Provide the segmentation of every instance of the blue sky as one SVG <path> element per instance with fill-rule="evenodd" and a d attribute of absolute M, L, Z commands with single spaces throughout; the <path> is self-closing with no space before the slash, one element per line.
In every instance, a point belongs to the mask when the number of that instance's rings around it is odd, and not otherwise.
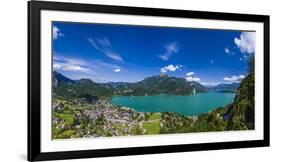
<path fill-rule="evenodd" d="M 89 78 L 96 82 L 120 82 L 135 82 L 143 79 L 146 77 L 156 75 L 163 73 L 173 76 L 184 78 L 188 81 L 196 81 L 206 85 L 214 85 L 220 83 L 229 83 L 238 82 L 247 75 L 247 60 L 249 56 L 255 53 L 255 32 L 246 32 L 223 30 L 193 29 L 189 28 L 177 28 L 121 25 L 95 24 L 53 22 L 53 69 L 72 79 Z"/>

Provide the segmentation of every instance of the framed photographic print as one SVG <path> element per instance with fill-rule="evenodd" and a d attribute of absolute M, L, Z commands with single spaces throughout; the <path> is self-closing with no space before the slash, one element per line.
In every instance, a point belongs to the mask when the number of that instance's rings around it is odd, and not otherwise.
<path fill-rule="evenodd" d="M 30 1 L 28 5 L 28 37 L 28 71 L 28 161 L 47 160 L 147 154 L 222 149 L 269 146 L 269 16 L 195 11 L 98 5 L 88 4 Z"/>

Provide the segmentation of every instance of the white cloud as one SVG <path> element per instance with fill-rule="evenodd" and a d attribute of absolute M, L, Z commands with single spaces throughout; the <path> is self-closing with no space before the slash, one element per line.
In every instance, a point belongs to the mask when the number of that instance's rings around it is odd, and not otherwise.
<path fill-rule="evenodd" d="M 238 60 L 242 61 L 246 61 L 250 58 L 249 57 L 248 55 L 243 55 L 243 57 L 239 57 L 241 58 Z"/>
<path fill-rule="evenodd" d="M 190 72 L 186 73 L 187 78 L 186 76 L 186 79 L 185 77 L 186 81 L 193 82 L 199 82 L 202 80 L 198 77 L 194 77 L 195 73 L 193 72 Z"/>
<path fill-rule="evenodd" d="M 54 63 L 53 65 L 53 69 L 56 70 L 58 70 L 62 69 L 62 65 L 60 64 Z"/>
<path fill-rule="evenodd" d="M 160 71 L 162 73 L 167 73 L 167 70 L 165 68 L 161 68 Z"/>
<path fill-rule="evenodd" d="M 196 77 L 188 76 L 190 77 L 186 77 L 185 79 L 190 82 L 200 82 L 202 80 L 200 78 Z"/>
<path fill-rule="evenodd" d="M 232 56 L 236 54 L 231 50 L 232 49 L 226 48 L 224 49 L 224 50 L 227 55 Z"/>
<path fill-rule="evenodd" d="M 95 40 L 102 46 L 106 46 L 104 47 L 108 46 L 106 47 L 111 47 L 111 43 L 108 39 L 107 37 L 102 38 L 104 39 L 99 39 Z"/>
<path fill-rule="evenodd" d="M 120 72 L 122 70 L 120 68 L 116 68 L 115 70 L 114 68 L 114 72 Z"/>
<path fill-rule="evenodd" d="M 186 80 L 190 82 L 198 82 L 203 85 L 208 87 L 215 86 L 221 83 L 217 82 L 206 82 L 200 81 L 202 80 L 198 77 L 194 77 L 195 73 L 193 72 L 190 72 L 186 73 Z"/>
<path fill-rule="evenodd" d="M 190 72 L 186 73 L 186 76 L 191 76 L 195 74 L 194 72 Z"/>
<path fill-rule="evenodd" d="M 235 83 L 239 82 L 246 77 L 244 75 L 240 75 L 238 76 L 234 75 L 230 77 L 225 77 L 224 80 L 228 82 Z"/>
<path fill-rule="evenodd" d="M 88 64 L 89 63 L 85 63 L 87 62 L 81 59 L 75 58 L 71 58 L 62 56 L 55 52 L 53 56 L 53 60 L 56 62 L 69 63 L 67 64 L 78 65 L 87 66 Z"/>
<path fill-rule="evenodd" d="M 71 58 L 65 58 L 65 62 L 67 62 L 69 64 L 74 65 L 87 66 L 88 65 L 84 60 Z"/>
<path fill-rule="evenodd" d="M 179 48 L 176 42 L 172 42 L 174 43 L 171 43 L 165 46 L 165 53 L 157 56 L 159 57 L 159 58 L 166 61 L 170 59 L 171 56 L 179 51 Z"/>
<path fill-rule="evenodd" d="M 183 66 L 181 65 L 175 65 L 175 66 L 172 64 L 169 65 L 164 67 L 160 69 L 160 72 L 163 73 L 167 73 L 169 71 L 173 72 L 177 70 L 181 70 L 179 69 Z"/>
<path fill-rule="evenodd" d="M 65 35 L 59 31 L 61 30 L 57 27 L 55 26 L 54 26 L 53 27 L 53 38 L 54 40 L 59 39 L 57 38 Z"/>
<path fill-rule="evenodd" d="M 255 52 L 255 32 L 242 32 L 240 36 L 240 38 L 235 38 L 234 41 L 235 43 L 242 53 L 246 53 L 251 54 Z"/>
<path fill-rule="evenodd" d="M 121 67 L 115 64 L 110 63 L 102 61 L 103 60 L 98 60 L 92 59 L 90 64 L 93 69 L 94 67 L 95 72 L 99 73 L 100 74 L 105 75 L 105 73 L 113 72 L 117 72 L 119 70 L 115 71 L 116 69 L 120 69 L 120 73 L 121 72 L 121 68 L 123 72 L 124 70 L 124 68 L 122 68 Z"/>
<path fill-rule="evenodd" d="M 123 62 L 123 60 L 121 56 L 117 53 L 113 51 L 105 51 L 104 54 L 105 52 L 106 56 L 114 60 L 118 61 Z"/>
<path fill-rule="evenodd" d="M 86 72 L 90 70 L 91 69 L 87 68 L 77 65 L 73 65 L 64 63 L 60 63 L 59 65 L 59 63 L 55 63 L 53 66 L 53 69 L 56 70 L 71 71 L 77 71 Z"/>
<path fill-rule="evenodd" d="M 80 59 L 70 58 L 60 56 L 56 55 L 53 56 L 54 60 L 53 69 L 56 70 L 71 71 L 75 71 L 86 72 L 90 71 L 90 68 L 89 68 L 87 63 L 84 61 Z"/>
<path fill-rule="evenodd" d="M 88 40 L 93 47 L 100 52 L 110 58 L 116 61 L 123 62 L 123 59 L 120 54 L 114 51 L 112 47 L 111 43 L 108 39 L 108 38 L 104 37 L 106 38 L 100 39 L 95 39 L 95 40 L 91 38 L 88 38 Z"/>
<path fill-rule="evenodd" d="M 223 49 L 225 50 L 225 54 L 226 52 L 227 54 L 231 51 L 227 48 Z"/>
<path fill-rule="evenodd" d="M 59 29 L 55 26 L 53 26 L 53 39 L 57 39 L 59 34 L 57 33 L 59 33 Z"/>
<path fill-rule="evenodd" d="M 216 86 L 220 84 L 220 82 L 200 82 L 200 84 L 201 84 L 208 87 Z"/>

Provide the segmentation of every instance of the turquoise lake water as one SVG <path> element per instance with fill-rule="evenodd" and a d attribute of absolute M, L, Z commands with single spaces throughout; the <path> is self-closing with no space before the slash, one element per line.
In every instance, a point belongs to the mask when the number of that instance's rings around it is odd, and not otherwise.
<path fill-rule="evenodd" d="M 234 101 L 235 93 L 223 93 L 209 92 L 207 93 L 199 93 L 195 95 L 188 95 L 184 96 L 174 95 L 164 95 L 142 96 L 114 96 L 112 99 L 112 104 L 117 105 L 129 107 L 139 112 L 174 112 L 179 113 L 185 115 L 198 115 L 205 112 L 211 111 L 219 107 L 226 106 Z"/>

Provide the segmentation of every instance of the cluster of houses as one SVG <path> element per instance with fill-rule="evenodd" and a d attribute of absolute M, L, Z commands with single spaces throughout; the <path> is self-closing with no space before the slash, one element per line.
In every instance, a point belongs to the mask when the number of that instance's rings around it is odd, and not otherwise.
<path fill-rule="evenodd" d="M 86 104 L 80 103 L 77 109 L 77 101 L 73 101 L 71 109 L 75 108 L 76 111 L 72 110 L 73 119 L 79 121 L 83 119 L 88 119 L 89 123 L 83 126 L 79 122 L 72 125 L 67 125 L 66 120 L 58 116 L 53 116 L 52 122 L 55 127 L 60 130 L 65 130 L 70 129 L 75 130 L 84 138 L 88 137 L 107 136 L 104 134 L 96 134 L 91 130 L 91 126 L 95 127 L 102 130 L 102 132 L 112 135 L 112 136 L 129 135 L 132 133 L 133 129 L 138 127 L 142 129 L 143 122 L 145 119 L 145 114 L 140 112 L 136 112 L 128 108 L 115 106 L 108 101 L 99 100 L 93 104 Z M 53 111 L 57 113 L 64 113 L 70 108 L 65 108 L 72 103 L 67 103 L 59 101 L 60 102 L 53 102 Z M 104 122 L 98 126 L 96 121 L 100 120 L 101 118 L 106 122 Z M 146 131 L 143 129 L 143 134 Z M 79 109 L 79 111 L 76 110 Z"/>
<path fill-rule="evenodd" d="M 130 134 L 134 126 L 135 127 L 140 127 L 140 122 L 137 121 L 142 120 L 144 120 L 144 113 L 140 113 L 134 112 L 131 110 L 125 107 L 118 108 L 105 101 L 104 102 L 100 101 L 100 102 L 95 104 L 91 110 L 87 110 L 83 111 L 83 115 L 88 117 L 93 123 L 98 119 L 101 117 L 105 119 L 106 120 L 106 124 L 104 126 L 104 131 L 109 132 L 114 136 L 118 136 L 122 134 L 119 133 L 125 134 Z M 117 127 L 118 125 L 119 129 Z M 121 128 L 121 133 L 120 131 Z"/>

